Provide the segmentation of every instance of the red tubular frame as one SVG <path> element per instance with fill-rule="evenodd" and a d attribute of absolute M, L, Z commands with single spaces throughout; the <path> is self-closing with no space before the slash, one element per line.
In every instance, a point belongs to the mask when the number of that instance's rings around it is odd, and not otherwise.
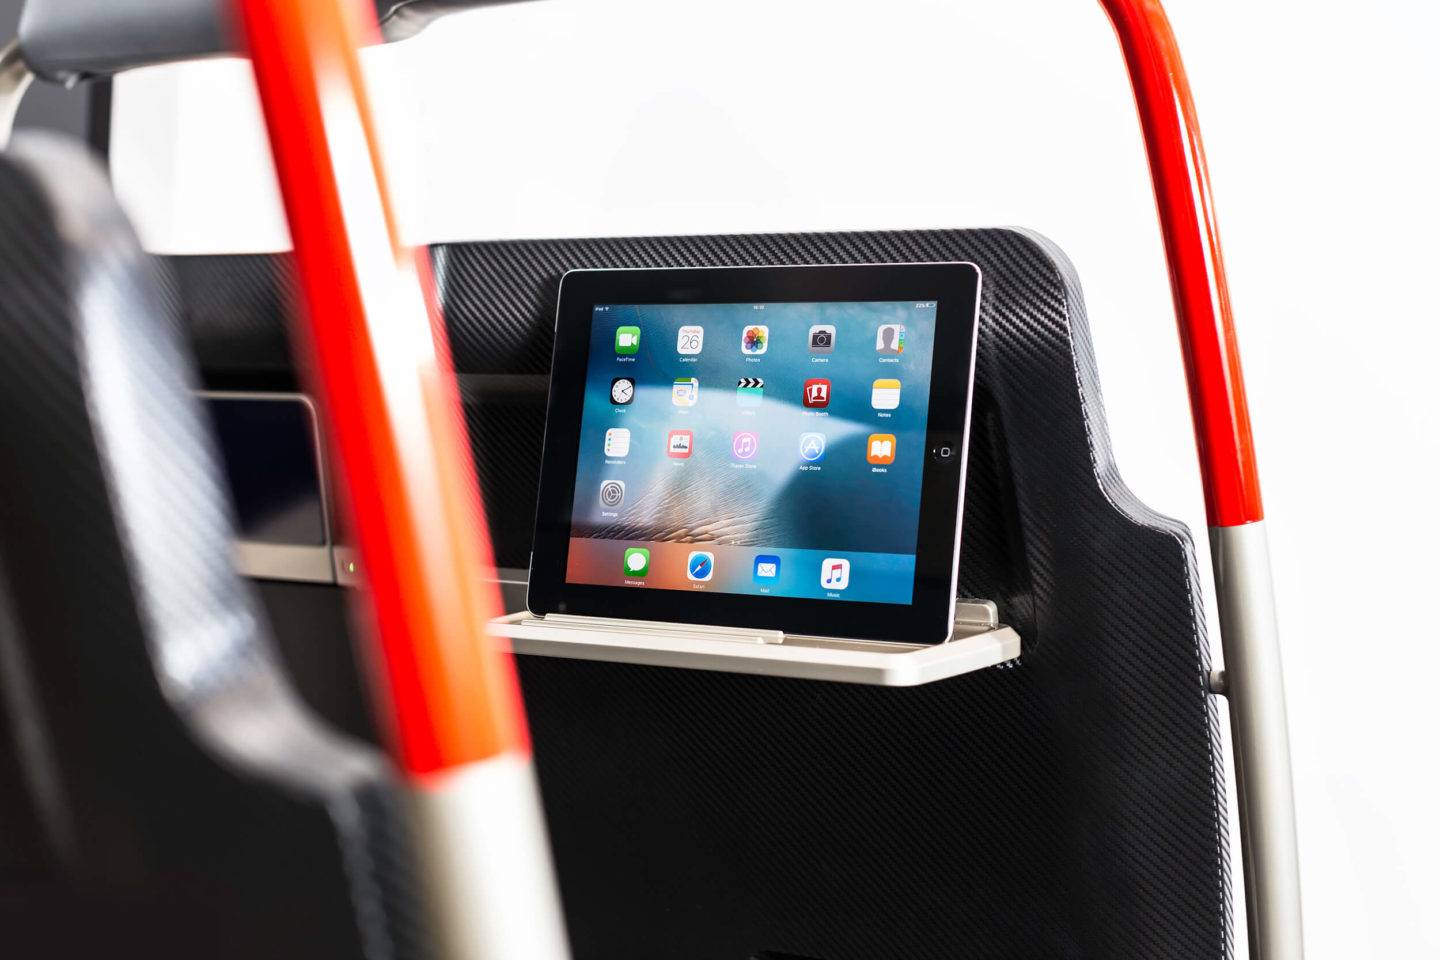
<path fill-rule="evenodd" d="M 357 48 L 380 39 L 372 9 L 346 0 L 235 0 L 254 69 L 295 250 L 312 381 L 322 402 L 373 616 L 382 709 L 388 710 L 393 748 L 401 768 L 419 777 L 512 751 L 529 750 L 511 657 L 486 640 L 485 624 L 502 611 L 497 586 L 483 577 L 492 565 L 444 327 L 437 310 L 427 260 L 399 244 L 358 61 Z"/>
<path fill-rule="evenodd" d="M 1234 526 L 1264 519 L 1251 427 L 1226 277 L 1201 137 L 1188 81 L 1173 32 L 1159 0 L 1100 0 L 1115 28 L 1128 69 L 1146 143 L 1182 344 L 1209 522 L 1211 527 Z"/>
<path fill-rule="evenodd" d="M 314 385 L 322 402 L 373 611 L 383 705 L 391 713 L 393 747 L 401 765 L 416 780 L 504 754 L 529 751 L 512 662 L 486 641 L 484 624 L 501 606 L 487 575 L 492 565 L 444 330 L 425 260 L 398 244 L 355 48 L 379 38 L 372 12 L 343 0 L 233 0 L 251 53 L 296 253 Z M 1229 555 L 1254 565 L 1216 570 L 1238 741 L 1242 770 L 1242 836 L 1283 833 L 1291 812 L 1282 705 L 1278 684 L 1276 650 L 1266 590 L 1250 582 L 1269 570 L 1263 552 L 1262 507 L 1251 430 L 1223 262 L 1196 115 L 1176 42 L 1159 0 L 1099 0 L 1114 25 L 1128 68 L 1147 147 L 1185 361 L 1209 521 Z M 1292 851 L 1247 858 L 1247 888 L 1262 891 L 1253 899 L 1273 905 L 1294 886 Z M 1298 927 L 1298 904 L 1285 899 L 1279 920 L 1257 926 L 1252 902 L 1252 940 L 1261 956 L 1289 955 L 1274 947 Z"/>
<path fill-rule="evenodd" d="M 1177 44 L 1159 0 L 1100 0 L 1114 26 L 1128 68 L 1147 149 L 1182 343 L 1211 537 L 1211 555 L 1225 660 L 1224 683 L 1232 726 L 1250 954 L 1256 960 L 1300 960 L 1304 951 L 1299 864 L 1282 670 L 1255 453 L 1223 261 L 1198 121 Z"/>
<path fill-rule="evenodd" d="M 397 243 L 353 45 L 379 37 L 372 19 L 362 30 L 357 11 L 337 4 L 237 0 L 265 111 L 296 250 L 317 375 L 373 601 L 401 762 L 416 773 L 439 769 L 522 745 L 525 735 L 511 668 L 502 655 L 486 652 L 480 624 L 500 607 L 492 589 L 480 586 L 489 553 L 448 362 L 448 346 L 424 264 Z M 1226 279 L 1196 114 L 1176 42 L 1159 0 L 1100 0 L 1114 25 L 1127 63 L 1146 141 L 1184 354 L 1210 525 L 1233 526 L 1263 519 L 1257 468 Z M 352 209 L 380 212 L 390 264 L 371 263 L 366 272 Z M 359 157 L 335 150 L 337 125 L 363 134 Z M 421 364 L 406 371 L 386 370 L 397 337 Z M 395 291 L 377 278 L 394 274 L 412 315 L 396 315 Z M 350 194 L 344 190 L 337 169 L 353 174 Z"/>

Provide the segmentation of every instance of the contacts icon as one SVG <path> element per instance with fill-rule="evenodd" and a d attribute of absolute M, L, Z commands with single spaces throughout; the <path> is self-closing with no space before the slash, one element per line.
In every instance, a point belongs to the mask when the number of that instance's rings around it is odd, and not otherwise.
<path fill-rule="evenodd" d="M 885 355 L 898 355 L 903 353 L 905 344 L 905 327 L 900 324 L 884 324 L 878 328 L 876 337 L 875 348 L 877 353 Z"/>

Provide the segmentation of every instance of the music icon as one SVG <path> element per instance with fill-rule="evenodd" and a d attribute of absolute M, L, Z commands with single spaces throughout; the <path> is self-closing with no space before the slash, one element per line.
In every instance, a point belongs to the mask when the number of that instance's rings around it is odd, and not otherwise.
<path fill-rule="evenodd" d="M 824 589 L 837 591 L 844 590 L 848 587 L 850 575 L 850 563 L 848 559 L 831 557 L 823 559 L 821 570 L 821 585 Z"/>
<path fill-rule="evenodd" d="M 758 451 L 758 437 L 754 432 L 746 431 L 734 432 L 732 439 L 732 456 L 738 461 L 748 461 L 753 459 Z"/>

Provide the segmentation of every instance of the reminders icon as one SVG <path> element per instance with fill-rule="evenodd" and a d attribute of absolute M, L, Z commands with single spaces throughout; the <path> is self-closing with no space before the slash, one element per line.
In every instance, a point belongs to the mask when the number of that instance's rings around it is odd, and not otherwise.
<path fill-rule="evenodd" d="M 897 379 L 876 379 L 872 385 L 872 407 L 877 410 L 893 410 L 898 408 L 900 402 L 901 382 Z"/>
<path fill-rule="evenodd" d="M 625 428 L 611 428 L 606 431 L 604 438 L 604 453 L 606 457 L 621 458 L 627 457 L 629 453 L 631 437 L 630 431 Z"/>

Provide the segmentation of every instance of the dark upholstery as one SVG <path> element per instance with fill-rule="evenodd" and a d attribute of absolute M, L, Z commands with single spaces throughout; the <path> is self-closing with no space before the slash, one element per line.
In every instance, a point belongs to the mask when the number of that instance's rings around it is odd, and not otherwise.
<path fill-rule="evenodd" d="M 558 277 L 575 267 L 974 260 L 984 272 L 979 368 L 961 570 L 961 593 L 994 599 L 1026 644 L 1020 663 L 919 688 L 895 690 L 529 657 L 520 664 L 542 785 L 577 957 L 744 959 L 760 951 L 806 958 L 1227 958 L 1232 951 L 1224 786 L 1195 558 L 1188 531 L 1140 505 L 1116 476 L 1078 281 L 1061 253 L 1033 233 L 996 230 L 494 242 L 441 245 L 432 252 L 499 562 L 526 565 Z M 199 355 L 215 351 L 206 329 L 251 330 L 241 352 L 278 342 L 279 317 L 264 318 L 207 300 L 188 319 Z M 284 284 L 286 258 L 244 262 L 247 284 Z M 231 386 L 265 380 L 258 372 L 216 367 L 205 372 Z M 254 370 L 286 363 L 279 348 Z M 182 276 L 201 262 L 177 261 Z"/>
<path fill-rule="evenodd" d="M 142 253 L 100 170 L 81 148 L 53 140 L 18 141 L 14 151 L 0 155 L 0 478 L 0 669 L 5 763 L 0 768 L 0 923 L 9 955 L 252 958 L 399 958 L 425 955 L 395 778 L 379 751 L 318 722 L 290 688 L 251 590 L 230 567 L 231 516 L 176 317 L 159 293 L 159 263 Z"/>

